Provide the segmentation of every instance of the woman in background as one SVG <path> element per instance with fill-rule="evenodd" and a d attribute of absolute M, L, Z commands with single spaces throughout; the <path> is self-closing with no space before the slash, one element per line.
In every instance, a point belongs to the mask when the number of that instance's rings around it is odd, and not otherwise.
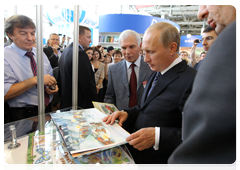
<path fill-rule="evenodd" d="M 103 63 L 99 61 L 99 58 L 101 58 L 101 53 L 97 47 L 93 47 L 93 56 L 91 60 L 91 64 L 94 66 L 95 78 L 96 86 L 98 97 L 98 102 L 103 102 L 103 89 L 102 91 L 103 85 L 103 80 L 105 76 L 105 68 Z"/>
<path fill-rule="evenodd" d="M 92 47 L 88 47 L 88 48 L 84 50 L 88 56 L 90 61 L 91 61 L 91 60 L 93 56 L 93 48 Z M 92 67 L 93 71 L 94 71 L 94 67 L 91 63 Z"/>

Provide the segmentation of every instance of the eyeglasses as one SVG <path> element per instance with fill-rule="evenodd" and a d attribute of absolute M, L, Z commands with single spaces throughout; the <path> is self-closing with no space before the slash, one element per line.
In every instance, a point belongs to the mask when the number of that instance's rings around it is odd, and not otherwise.
<path fill-rule="evenodd" d="M 58 39 L 51 39 L 52 41 L 56 41 L 54 40 L 59 41 L 59 39 Z"/>

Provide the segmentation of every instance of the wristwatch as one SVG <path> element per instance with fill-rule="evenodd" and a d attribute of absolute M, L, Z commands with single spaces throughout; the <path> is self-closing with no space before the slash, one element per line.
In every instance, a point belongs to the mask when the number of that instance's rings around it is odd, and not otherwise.
<path fill-rule="evenodd" d="M 97 85 L 99 87 L 102 85 Z"/>

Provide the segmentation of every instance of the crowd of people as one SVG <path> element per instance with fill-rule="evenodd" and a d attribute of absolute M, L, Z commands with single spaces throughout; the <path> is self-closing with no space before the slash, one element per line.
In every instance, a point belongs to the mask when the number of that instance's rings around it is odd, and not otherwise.
<path fill-rule="evenodd" d="M 93 107 L 92 101 L 104 102 L 114 104 L 120 110 L 102 119 L 107 124 L 113 124 L 118 119 L 118 124 L 132 134 L 127 139 L 127 146 L 134 159 L 135 163 L 142 164 L 193 163 L 234 163 L 236 159 L 236 21 L 236 9 L 232 6 L 219 6 L 204 5 L 199 7 L 198 18 L 202 19 L 207 18 L 209 26 L 203 31 L 202 40 L 194 40 L 190 55 L 185 51 L 179 52 L 180 42 L 180 34 L 174 26 L 166 22 L 158 22 L 150 26 L 145 32 L 142 40 L 138 33 L 132 30 L 124 30 L 119 37 L 120 49 L 115 49 L 110 45 L 107 49 L 99 45 L 89 46 L 91 42 L 91 30 L 84 26 L 79 26 L 78 75 L 78 106 L 84 109 Z M 37 73 L 36 63 L 37 59 L 36 48 L 34 48 L 36 26 L 30 18 L 22 15 L 14 15 L 5 21 L 4 29 L 11 42 L 4 49 L 4 100 L 5 104 L 4 117 L 4 123 L 18 120 L 37 115 L 38 110 Z M 60 43 L 59 34 L 53 33 L 49 36 L 48 45 L 43 47 L 44 73 L 44 99 L 47 112 L 72 106 L 72 84 L 73 42 L 64 47 L 65 35 Z M 196 48 L 198 43 L 202 43 L 204 50 L 197 59 L 196 55 Z"/>

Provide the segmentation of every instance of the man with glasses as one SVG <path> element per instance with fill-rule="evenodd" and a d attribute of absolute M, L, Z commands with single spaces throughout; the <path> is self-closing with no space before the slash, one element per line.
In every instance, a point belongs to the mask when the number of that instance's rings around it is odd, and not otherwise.
<path fill-rule="evenodd" d="M 211 46 L 214 41 L 215 41 L 217 37 L 217 33 L 216 33 L 215 29 L 211 28 L 213 27 L 207 26 L 209 27 L 206 27 L 202 34 L 202 42 L 201 40 L 204 50 L 205 51 L 207 52 Z M 190 59 L 192 60 L 192 67 L 193 67 L 197 70 L 198 70 L 202 62 L 202 60 L 197 63 L 195 53 L 197 45 L 201 42 L 196 40 L 198 39 L 195 39 L 193 45 L 190 55 Z M 197 64 L 197 66 L 194 65 Z"/>
<path fill-rule="evenodd" d="M 59 38 L 58 34 L 54 33 L 52 33 L 51 35 L 50 33 L 49 40 L 49 46 L 47 46 L 43 48 L 44 52 L 47 56 L 49 60 L 52 67 L 53 68 L 58 67 L 58 61 L 61 55 L 61 51 L 60 50 L 61 46 L 59 44 L 60 39 Z"/>

